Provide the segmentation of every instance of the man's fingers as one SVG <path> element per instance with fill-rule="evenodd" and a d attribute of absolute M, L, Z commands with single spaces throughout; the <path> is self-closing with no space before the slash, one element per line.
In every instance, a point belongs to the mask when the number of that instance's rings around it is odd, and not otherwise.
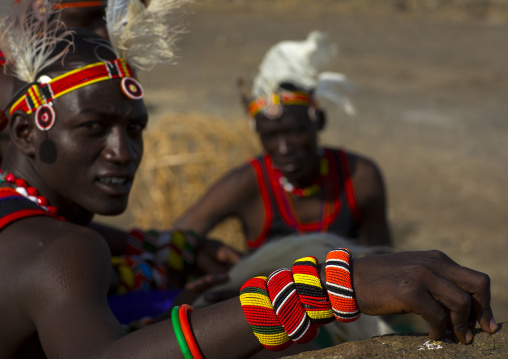
<path fill-rule="evenodd" d="M 472 334 L 469 327 L 471 308 L 471 298 L 470 294 L 456 284 L 439 276 L 434 274 L 429 287 L 429 291 L 433 298 L 443 306 L 449 314 L 452 328 L 457 338 L 464 343 L 469 343 L 472 339 Z"/>
<path fill-rule="evenodd" d="M 447 317 L 448 315 L 443 307 L 435 299 L 429 292 L 418 293 L 413 302 L 412 311 L 413 312 L 419 315 L 428 322 L 430 327 L 429 334 L 430 337 L 435 340 L 441 339 L 445 333 L 447 325 Z"/>
<path fill-rule="evenodd" d="M 185 285 L 185 289 L 194 291 L 201 292 L 213 286 L 226 282 L 228 279 L 228 274 L 209 274 L 211 275 L 206 275 L 191 282 Z"/>
<path fill-rule="evenodd" d="M 472 299 L 472 308 L 475 318 L 478 322 L 483 330 L 489 333 L 495 332 L 498 328 L 497 324 L 494 319 L 490 303 L 491 299 L 490 290 L 490 277 L 486 274 L 461 266 L 453 265 L 445 269 L 441 275 L 445 278 L 454 283 L 463 290 L 471 295 Z"/>

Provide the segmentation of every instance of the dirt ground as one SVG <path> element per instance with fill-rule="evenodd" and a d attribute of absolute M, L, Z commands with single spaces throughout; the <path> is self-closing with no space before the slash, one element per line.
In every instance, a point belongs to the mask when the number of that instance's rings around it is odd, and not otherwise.
<path fill-rule="evenodd" d="M 454 1 L 389 1 L 384 2 L 354 1 L 267 1 L 261 0 L 239 1 L 196 1 L 192 13 L 185 17 L 188 31 L 179 43 L 179 65 L 172 67 L 162 67 L 141 75 L 146 91 L 146 96 L 154 121 L 164 112 L 212 114 L 228 121 L 244 121 L 245 117 L 239 104 L 235 83 L 239 76 L 252 76 L 266 51 L 275 43 L 282 40 L 303 40 L 312 29 L 326 31 L 338 45 L 340 53 L 330 70 L 345 73 L 358 89 L 351 98 L 359 111 L 355 119 L 334 113 L 322 138 L 324 143 L 345 147 L 373 158 L 383 170 L 389 197 L 389 218 L 398 250 L 441 249 L 460 263 L 491 275 L 494 312 L 498 321 L 508 321 L 508 272 L 506 243 L 508 239 L 508 98 L 508 4 L 504 1 L 455 1 L 466 5 L 453 8 Z"/>

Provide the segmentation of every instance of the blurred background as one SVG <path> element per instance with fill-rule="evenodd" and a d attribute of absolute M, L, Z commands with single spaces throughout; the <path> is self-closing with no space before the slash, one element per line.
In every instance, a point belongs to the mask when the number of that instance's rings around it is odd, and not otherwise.
<path fill-rule="evenodd" d="M 160 66 L 148 73 L 141 74 L 151 118 L 146 134 L 146 154 L 132 194 L 128 212 L 115 219 L 101 217 L 97 219 L 125 228 L 132 226 L 166 228 L 217 178 L 233 166 L 243 162 L 260 150 L 256 137 L 248 128 L 236 84 L 239 77 L 252 78 L 266 51 L 277 42 L 284 40 L 304 40 L 309 32 L 314 29 L 326 32 L 338 45 L 339 53 L 329 70 L 344 73 L 357 88 L 351 98 L 359 113 L 352 119 L 340 113 L 329 113 L 328 125 L 321 138 L 323 143 L 347 148 L 368 156 L 377 162 L 383 171 L 389 198 L 389 218 L 397 250 L 440 249 L 461 264 L 491 275 L 494 313 L 499 322 L 508 320 L 508 152 L 508 0 L 249 0 L 196 0 L 182 20 L 187 30 L 179 43 L 177 66 Z M 238 223 L 231 220 L 212 234 L 241 249 Z"/>

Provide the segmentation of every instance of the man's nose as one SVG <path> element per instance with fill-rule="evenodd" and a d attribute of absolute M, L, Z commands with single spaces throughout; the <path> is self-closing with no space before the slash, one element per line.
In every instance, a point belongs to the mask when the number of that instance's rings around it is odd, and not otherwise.
<path fill-rule="evenodd" d="M 108 137 L 106 147 L 103 152 L 104 157 L 109 161 L 121 164 L 127 164 L 138 160 L 141 154 L 140 145 L 131 138 L 125 129 L 121 128 L 114 128 Z"/>
<path fill-rule="evenodd" d="M 279 135 L 277 141 L 277 149 L 280 154 L 287 154 L 289 149 L 287 138 L 283 135 Z"/>

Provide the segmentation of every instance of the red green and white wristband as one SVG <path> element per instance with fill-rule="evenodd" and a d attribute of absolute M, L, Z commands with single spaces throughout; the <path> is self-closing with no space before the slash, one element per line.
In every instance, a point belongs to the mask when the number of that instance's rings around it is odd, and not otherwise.
<path fill-rule="evenodd" d="M 351 252 L 347 249 L 341 248 L 330 251 L 327 256 L 325 268 L 326 274 L 326 286 L 334 315 L 338 321 L 346 323 L 355 321 L 361 316 L 355 298 L 351 280 L 350 269 L 350 264 Z"/>

